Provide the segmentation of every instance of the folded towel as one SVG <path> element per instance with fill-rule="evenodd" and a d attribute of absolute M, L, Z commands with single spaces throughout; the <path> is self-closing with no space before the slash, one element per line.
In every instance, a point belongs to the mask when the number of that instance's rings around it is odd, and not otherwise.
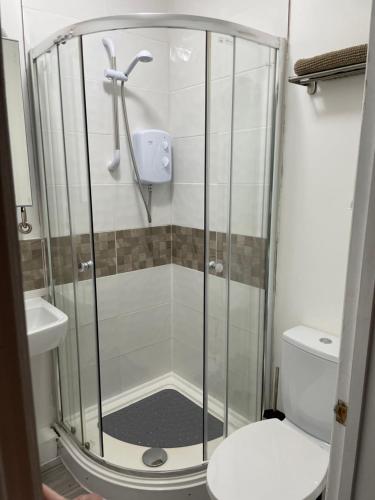
<path fill-rule="evenodd" d="M 367 58 L 367 44 L 364 44 L 322 54 L 314 57 L 303 59 L 299 59 L 295 64 L 294 68 L 296 75 L 300 76 L 345 66 L 361 63 L 365 63 Z"/>

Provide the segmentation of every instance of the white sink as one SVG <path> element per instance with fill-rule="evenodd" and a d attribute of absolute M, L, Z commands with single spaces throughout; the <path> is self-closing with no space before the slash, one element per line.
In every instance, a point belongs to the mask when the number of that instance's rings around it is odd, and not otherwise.
<path fill-rule="evenodd" d="M 36 298 L 26 299 L 25 303 L 28 341 L 30 356 L 34 356 L 56 348 L 62 342 L 66 335 L 68 326 L 68 316 L 64 313 L 42 298 L 38 297 Z"/>

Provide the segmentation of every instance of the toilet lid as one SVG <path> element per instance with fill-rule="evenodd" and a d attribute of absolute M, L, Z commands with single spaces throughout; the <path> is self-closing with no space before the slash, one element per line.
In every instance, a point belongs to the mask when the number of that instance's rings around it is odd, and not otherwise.
<path fill-rule="evenodd" d="M 277 500 L 315 500 L 322 491 L 325 482 L 329 458 L 329 448 L 325 443 L 314 440 L 306 434 L 287 425 L 276 419 L 271 419 L 255 423 L 242 428 L 231 435 L 217 448 L 210 459 L 207 471 L 207 482 L 209 491 L 212 497 L 217 500 Z"/>

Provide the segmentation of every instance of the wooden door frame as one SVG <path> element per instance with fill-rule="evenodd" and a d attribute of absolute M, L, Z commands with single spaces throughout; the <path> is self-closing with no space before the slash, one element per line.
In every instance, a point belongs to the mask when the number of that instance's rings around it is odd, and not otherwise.
<path fill-rule="evenodd" d="M 2 51 L 2 43 L 0 43 L 0 116 L 2 117 L 0 129 L 0 263 L 1 267 L 0 288 L 0 396 L 1 400 L 0 421 L 0 499 L 5 500 L 37 500 L 42 498 L 39 459 L 37 444 L 30 366 L 26 329 L 22 281 L 13 180 L 8 127 L 6 118 L 7 114 Z"/>
<path fill-rule="evenodd" d="M 374 1 L 371 16 L 368 59 L 365 83 L 365 94 L 359 152 L 357 177 L 356 181 L 351 238 L 345 298 L 338 383 L 337 398 L 346 402 L 349 408 L 346 426 L 335 422 L 333 433 L 327 489 L 327 500 L 351 500 L 354 496 L 354 487 L 359 455 L 361 454 L 359 437 L 362 429 L 370 364 L 375 362 L 371 351 L 373 331 L 373 304 L 375 280 L 375 105 L 375 23 Z"/>

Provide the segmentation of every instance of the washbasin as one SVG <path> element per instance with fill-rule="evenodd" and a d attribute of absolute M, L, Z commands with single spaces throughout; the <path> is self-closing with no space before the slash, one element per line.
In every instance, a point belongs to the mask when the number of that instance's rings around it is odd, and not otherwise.
<path fill-rule="evenodd" d="M 67 315 L 41 297 L 26 299 L 25 303 L 27 330 L 30 356 L 34 356 L 56 348 L 62 342 L 66 335 L 68 326 L 68 319 Z"/>

